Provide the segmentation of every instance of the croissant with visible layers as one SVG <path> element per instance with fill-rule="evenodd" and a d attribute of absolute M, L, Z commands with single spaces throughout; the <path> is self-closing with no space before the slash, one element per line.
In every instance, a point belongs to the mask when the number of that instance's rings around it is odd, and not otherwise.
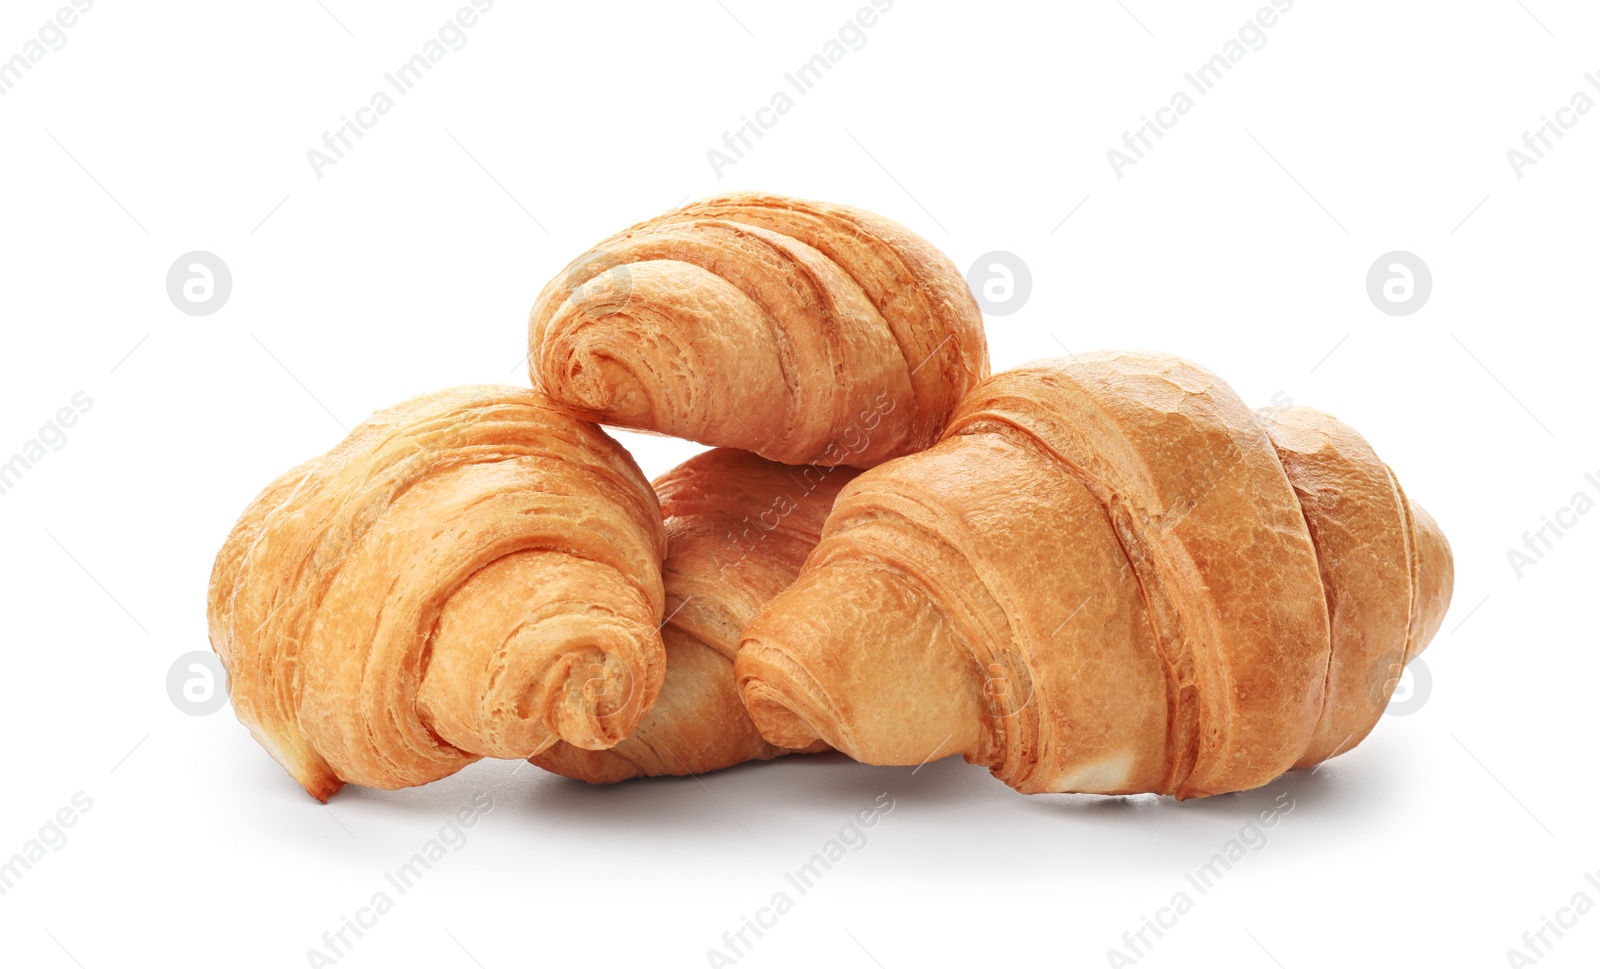
<path fill-rule="evenodd" d="M 654 482 L 666 523 L 669 553 L 663 569 L 668 617 L 663 629 L 667 673 L 658 699 L 633 736 L 606 750 L 587 750 L 562 742 L 530 760 L 541 768 L 594 783 L 608 783 L 634 777 L 695 774 L 792 752 L 764 741 L 747 714 L 734 681 L 733 662 L 741 632 L 760 606 L 792 582 L 819 538 L 824 521 L 840 489 L 857 474 L 849 468 L 782 465 L 736 449 L 718 449 L 699 454 Z"/>
<path fill-rule="evenodd" d="M 1452 561 L 1444 536 L 1357 433 L 1329 416 L 1302 407 L 1257 415 L 1216 376 L 1176 357 L 1108 352 L 1040 362 L 986 380 L 962 403 L 938 445 L 867 471 L 844 489 L 799 579 L 764 608 L 746 631 L 735 666 L 739 684 L 758 729 L 772 743 L 796 748 L 821 740 L 866 763 L 904 765 L 958 752 L 1023 792 L 1161 793 L 1186 798 L 1254 788 L 1288 770 L 1333 757 L 1363 739 L 1381 715 L 1402 665 L 1421 652 L 1441 624 L 1452 586 Z"/>
<path fill-rule="evenodd" d="M 570 418 L 532 391 L 507 387 L 465 387 L 419 397 L 374 415 L 331 452 L 292 470 L 269 486 L 247 509 L 216 559 L 207 603 L 211 640 L 226 669 L 232 706 L 255 737 L 313 796 L 325 801 L 347 781 L 390 790 L 447 776 L 480 757 L 525 758 L 561 740 L 587 749 L 611 746 L 633 731 L 659 692 L 665 655 L 658 630 L 665 603 L 660 570 L 666 541 L 656 497 L 628 453 L 594 425 Z"/>
<path fill-rule="evenodd" d="M 981 313 L 957 268 L 931 244 L 889 219 L 846 206 L 754 193 L 736 193 L 687 205 L 611 237 L 574 262 L 541 292 L 530 318 L 530 366 L 534 385 L 586 419 L 750 451 L 786 464 L 866 467 L 933 444 L 957 403 L 989 370 Z"/>

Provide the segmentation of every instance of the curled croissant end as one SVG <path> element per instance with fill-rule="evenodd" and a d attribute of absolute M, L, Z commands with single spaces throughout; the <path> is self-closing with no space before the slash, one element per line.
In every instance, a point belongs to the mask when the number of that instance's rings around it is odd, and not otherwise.
<path fill-rule="evenodd" d="M 1356 745 L 1381 717 L 1401 666 L 1424 649 L 1448 608 L 1453 572 L 1448 544 L 1429 516 L 1407 500 L 1387 468 L 1353 429 L 1309 408 L 1252 413 L 1218 377 L 1181 359 L 1151 354 L 1108 353 L 1040 362 L 984 381 L 961 405 L 937 446 L 867 471 L 844 490 L 802 575 L 749 624 L 736 663 L 737 678 L 758 729 L 771 742 L 792 747 L 820 739 L 867 763 L 907 765 L 958 752 L 1023 792 L 1162 793 L 1184 798 L 1255 788 L 1293 767 L 1316 763 Z"/>
<path fill-rule="evenodd" d="M 596 426 L 569 417 L 532 391 L 508 387 L 467 387 L 421 396 L 373 416 L 332 451 L 285 474 L 249 506 L 216 559 L 207 603 L 211 640 L 225 667 L 234 710 L 264 747 L 314 796 L 324 801 L 347 781 L 390 790 L 448 776 L 479 757 L 524 758 L 560 740 L 586 748 L 610 747 L 634 730 L 660 689 L 665 657 L 658 630 L 665 602 L 659 570 L 666 542 L 655 495 L 628 454 Z"/>
<path fill-rule="evenodd" d="M 989 371 L 980 310 L 956 267 L 930 243 L 888 219 L 855 208 L 756 193 L 736 193 L 691 204 L 606 239 L 543 289 L 530 318 L 530 367 L 534 384 L 571 411 L 590 420 L 747 450 L 786 464 L 866 467 L 931 445 L 960 399 Z"/>
<path fill-rule="evenodd" d="M 741 632 L 759 607 L 793 581 L 819 538 L 824 521 L 840 489 L 857 473 L 845 468 L 784 466 L 741 451 L 721 448 L 700 454 L 655 481 L 667 532 L 669 553 L 663 569 L 668 618 L 663 629 L 667 669 L 659 697 L 632 736 L 605 750 L 587 750 L 562 742 L 529 759 L 549 771 L 594 783 L 608 783 L 635 777 L 695 774 L 794 752 L 766 742 L 752 723 L 735 684 L 733 661 Z M 796 744 L 811 751 L 826 749 L 824 744 Z"/>

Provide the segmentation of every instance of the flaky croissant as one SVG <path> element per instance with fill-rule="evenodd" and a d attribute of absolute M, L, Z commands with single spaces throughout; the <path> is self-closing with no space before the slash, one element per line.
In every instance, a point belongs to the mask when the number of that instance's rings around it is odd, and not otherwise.
<path fill-rule="evenodd" d="M 629 454 L 594 425 L 568 417 L 532 391 L 507 387 L 466 387 L 419 397 L 372 416 L 335 449 L 281 476 L 249 506 L 215 561 L 208 606 L 211 641 L 227 670 L 231 704 L 260 743 L 314 796 L 324 801 L 347 781 L 385 789 L 421 784 L 450 774 L 482 756 L 524 759 L 560 740 L 592 749 L 613 745 L 633 730 L 660 691 L 665 655 L 658 630 L 665 606 L 660 567 L 665 552 L 662 520 L 654 494 Z"/>
<path fill-rule="evenodd" d="M 1213 374 L 1172 356 L 1109 352 L 1041 362 L 987 379 L 962 403 L 937 446 L 867 471 L 845 489 L 798 581 L 764 608 L 745 632 L 735 670 L 754 721 L 769 742 L 794 747 L 823 741 L 868 764 L 911 764 L 958 752 L 1023 792 L 1165 793 L 1184 798 L 1255 788 L 1293 767 L 1316 763 L 1352 747 L 1376 725 L 1403 664 L 1420 653 L 1441 624 L 1452 590 L 1452 560 L 1443 534 L 1356 432 L 1325 414 L 1302 408 L 1253 413 Z"/>
<path fill-rule="evenodd" d="M 541 768 L 596 784 L 642 776 L 698 774 L 752 760 L 766 760 L 792 751 L 766 743 L 750 720 L 734 682 L 733 661 L 740 634 L 758 608 L 793 581 L 816 542 L 838 491 L 858 473 L 845 467 L 785 466 L 736 449 L 717 449 L 700 454 L 659 478 L 654 484 L 666 523 L 669 548 L 664 573 L 668 619 L 663 628 L 667 659 L 665 679 L 658 699 L 633 735 L 607 750 L 587 750 L 562 742 L 529 759 Z"/>
<path fill-rule="evenodd" d="M 883 217 L 845 206 L 753 193 L 736 193 L 688 205 L 614 235 L 574 262 L 542 291 L 530 316 L 530 367 L 534 385 L 576 413 L 594 421 L 747 450 L 786 464 L 865 467 L 924 448 L 935 441 L 956 404 L 989 369 L 981 314 L 960 273 L 940 251 L 907 229 Z"/>

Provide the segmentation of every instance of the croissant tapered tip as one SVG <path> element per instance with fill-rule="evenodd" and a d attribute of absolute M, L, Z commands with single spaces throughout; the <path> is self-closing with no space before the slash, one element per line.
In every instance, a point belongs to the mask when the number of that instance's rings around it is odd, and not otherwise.
<path fill-rule="evenodd" d="M 310 782 L 304 785 L 307 792 L 320 803 L 326 804 L 332 796 L 342 790 L 344 783 L 339 781 L 333 781 L 329 783 Z"/>
<path fill-rule="evenodd" d="M 576 353 L 568 362 L 564 384 L 575 406 L 585 415 L 604 415 L 619 426 L 636 426 L 646 421 L 650 414 L 650 402 L 642 381 L 636 371 L 639 361 L 629 359 L 626 350 L 619 352 L 617 348 L 590 347 Z"/>
<path fill-rule="evenodd" d="M 741 650 L 739 664 L 739 687 L 752 720 L 764 739 L 775 746 L 793 749 L 807 748 L 824 740 L 814 724 L 795 709 L 802 704 L 795 698 L 774 685 L 781 678 L 773 675 L 771 665 L 782 660 L 781 654 L 765 651 L 758 645 L 751 645 Z"/>
<path fill-rule="evenodd" d="M 1452 599 L 1454 573 L 1452 552 L 1449 543 L 1442 530 L 1428 512 L 1419 505 L 1412 503 L 1411 508 L 1419 562 L 1419 579 L 1417 591 L 1420 601 L 1419 625 L 1408 660 L 1413 659 L 1423 651 L 1438 631 Z"/>
<path fill-rule="evenodd" d="M 645 660 L 643 675 L 636 677 L 625 662 L 621 662 L 610 652 L 595 649 L 580 652 L 581 662 L 572 662 L 551 687 L 562 700 L 552 707 L 554 732 L 559 738 L 572 746 L 587 750 L 603 750 L 613 747 L 632 734 L 659 694 L 664 676 L 664 662 Z"/>
<path fill-rule="evenodd" d="M 798 750 L 821 741 L 855 759 L 878 764 L 911 766 L 927 761 L 934 752 L 967 754 L 980 746 L 982 693 L 973 680 L 976 668 L 939 608 L 928 608 L 929 591 L 911 575 L 878 562 L 858 558 L 828 563 L 826 538 L 797 582 L 769 602 L 746 628 L 735 663 L 737 682 L 756 727 L 770 744 Z"/>

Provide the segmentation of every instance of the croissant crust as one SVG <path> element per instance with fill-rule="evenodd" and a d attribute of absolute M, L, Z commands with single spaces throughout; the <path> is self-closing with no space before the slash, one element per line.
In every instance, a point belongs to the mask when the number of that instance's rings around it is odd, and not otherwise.
<path fill-rule="evenodd" d="M 766 760 L 792 751 L 766 743 L 750 720 L 735 684 L 733 662 L 740 634 L 760 606 L 792 582 L 820 535 L 823 523 L 839 491 L 857 473 L 848 468 L 783 465 L 734 449 L 716 449 L 696 456 L 654 482 L 666 523 L 669 554 L 664 566 L 667 618 L 663 630 L 668 666 L 659 699 L 632 736 L 606 751 L 592 751 L 561 743 L 532 758 L 532 763 L 549 770 L 597 784 L 641 776 L 697 774 L 752 760 Z"/>
<path fill-rule="evenodd" d="M 1023 791 L 1156 792 L 1191 797 L 1257 787 L 1293 766 L 1315 763 L 1357 744 L 1381 715 L 1398 671 L 1434 635 L 1448 602 L 1453 572 L 1443 535 L 1354 431 L 1329 416 L 1304 408 L 1252 413 L 1217 376 L 1184 360 L 1155 354 L 1105 353 L 1037 363 L 987 379 L 962 403 L 937 446 L 868 471 L 846 487 L 798 581 L 764 608 L 746 631 L 735 669 L 758 729 L 773 743 L 798 747 L 820 739 L 867 763 L 910 764 L 957 751 Z"/>
<path fill-rule="evenodd" d="M 482 756 L 522 758 L 562 740 L 590 749 L 613 745 L 633 731 L 661 688 L 665 653 L 658 631 L 665 601 L 660 574 L 665 538 L 656 497 L 628 454 L 595 426 L 568 417 L 535 392 L 507 387 L 465 387 L 419 397 L 372 416 L 334 450 L 281 476 L 249 506 L 215 561 L 209 597 L 210 638 L 228 673 L 234 711 L 268 751 L 314 796 L 324 800 L 346 782 L 392 789 L 439 779 Z"/>
<path fill-rule="evenodd" d="M 694 203 L 633 227 L 602 242 L 544 287 L 530 315 L 530 368 L 534 384 L 586 419 L 747 450 L 786 464 L 867 467 L 934 442 L 956 404 L 989 369 L 981 314 L 960 273 L 939 250 L 902 226 L 857 208 L 756 193 L 736 193 Z"/>

